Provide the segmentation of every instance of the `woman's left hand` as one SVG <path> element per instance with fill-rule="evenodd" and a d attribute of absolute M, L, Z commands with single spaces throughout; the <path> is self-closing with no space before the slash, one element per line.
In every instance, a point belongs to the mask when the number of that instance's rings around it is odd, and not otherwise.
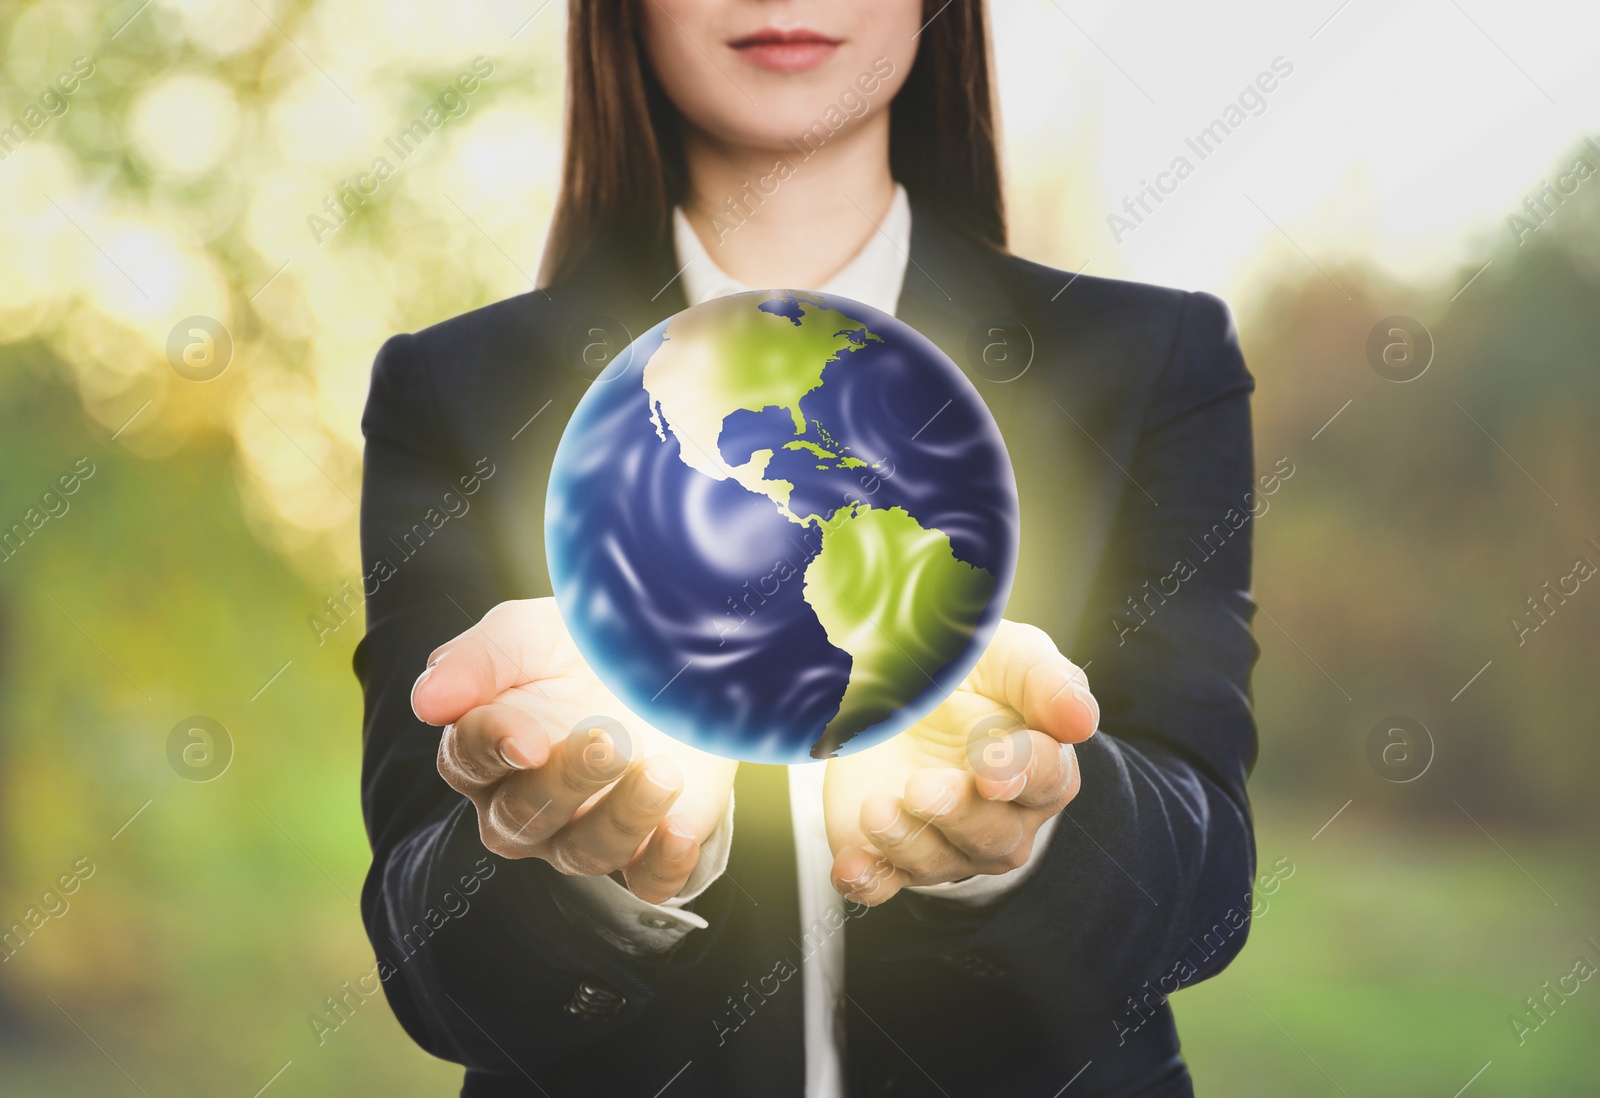
<path fill-rule="evenodd" d="M 1099 710 L 1083 672 L 1059 653 L 1047 634 L 1032 626 L 1002 621 L 983 657 L 962 685 L 928 716 L 902 734 L 866 750 L 829 761 L 825 777 L 824 803 L 828 834 L 835 857 L 832 873 L 834 887 L 852 900 L 875 907 L 905 887 L 957 880 L 977 874 L 1001 874 L 1027 863 L 1038 827 L 1069 804 L 1080 788 L 1080 775 L 1072 745 L 1090 738 L 1098 724 Z"/>

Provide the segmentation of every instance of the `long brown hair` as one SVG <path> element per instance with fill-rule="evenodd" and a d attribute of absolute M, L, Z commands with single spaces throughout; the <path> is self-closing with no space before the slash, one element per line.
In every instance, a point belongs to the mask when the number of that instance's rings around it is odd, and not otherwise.
<path fill-rule="evenodd" d="M 665 239 L 672 207 L 684 197 L 687 179 L 678 115 L 646 63 L 637 14 L 641 0 L 569 0 L 564 159 L 560 192 L 541 266 L 542 285 L 564 282 L 596 248 L 626 242 L 633 246 Z M 1005 247 L 1006 234 L 990 68 L 990 49 L 984 0 L 953 0 L 940 9 L 937 0 L 924 0 L 924 27 L 913 69 L 890 107 L 890 171 L 922 209 L 998 248 Z"/>

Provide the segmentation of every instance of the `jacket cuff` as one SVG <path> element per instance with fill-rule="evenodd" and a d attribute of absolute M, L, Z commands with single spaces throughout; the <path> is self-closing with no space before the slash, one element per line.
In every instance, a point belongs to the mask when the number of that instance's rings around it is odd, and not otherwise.
<path fill-rule="evenodd" d="M 702 856 L 679 894 L 659 905 L 638 898 L 616 876 L 564 876 L 558 879 L 556 901 L 570 919 L 588 924 L 596 936 L 615 948 L 634 957 L 669 954 L 691 931 L 710 927 L 706 919 L 686 907 L 722 875 L 728 864 L 733 826 L 734 801 L 731 793 L 726 815 L 702 845 Z"/>

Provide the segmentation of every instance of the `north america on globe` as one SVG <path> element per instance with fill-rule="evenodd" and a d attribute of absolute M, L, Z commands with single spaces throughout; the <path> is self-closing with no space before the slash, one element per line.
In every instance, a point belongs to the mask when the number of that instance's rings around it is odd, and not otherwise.
<path fill-rule="evenodd" d="M 733 295 L 685 309 L 638 338 L 587 391 L 566 428 L 552 468 L 546 508 L 546 550 L 554 593 L 574 642 L 601 680 L 640 717 L 678 739 L 717 754 L 754 762 L 795 763 L 852 753 L 901 732 L 936 706 L 971 670 L 1001 616 L 1014 572 L 1019 518 L 1011 463 L 988 409 L 963 373 L 931 342 L 893 316 L 836 295 L 774 289 Z"/>

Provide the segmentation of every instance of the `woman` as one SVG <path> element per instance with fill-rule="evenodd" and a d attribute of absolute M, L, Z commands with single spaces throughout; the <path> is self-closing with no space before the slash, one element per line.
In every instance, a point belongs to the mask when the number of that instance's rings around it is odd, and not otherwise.
<path fill-rule="evenodd" d="M 1063 274 L 1007 255 L 982 1 L 572 0 L 566 162 L 540 290 L 388 342 L 378 354 L 364 425 L 368 445 L 361 531 L 369 579 L 368 630 L 355 662 L 367 696 L 363 799 L 374 855 L 362 907 L 391 1005 L 414 1040 L 468 1068 L 463 1094 L 1024 1094 L 1189 1095 L 1166 994 L 1220 971 L 1245 941 L 1254 853 L 1244 782 L 1256 749 L 1247 685 L 1256 652 L 1249 630 L 1250 388 L 1225 308 L 1208 296 Z M 1024 527 L 1008 621 L 966 684 L 920 726 L 865 752 L 806 767 L 737 766 L 670 741 L 625 713 L 578 657 L 548 596 L 540 509 L 560 429 L 588 384 L 631 338 L 695 300 L 768 285 L 837 292 L 895 313 L 942 347 L 979 385 L 1014 456 Z"/>

